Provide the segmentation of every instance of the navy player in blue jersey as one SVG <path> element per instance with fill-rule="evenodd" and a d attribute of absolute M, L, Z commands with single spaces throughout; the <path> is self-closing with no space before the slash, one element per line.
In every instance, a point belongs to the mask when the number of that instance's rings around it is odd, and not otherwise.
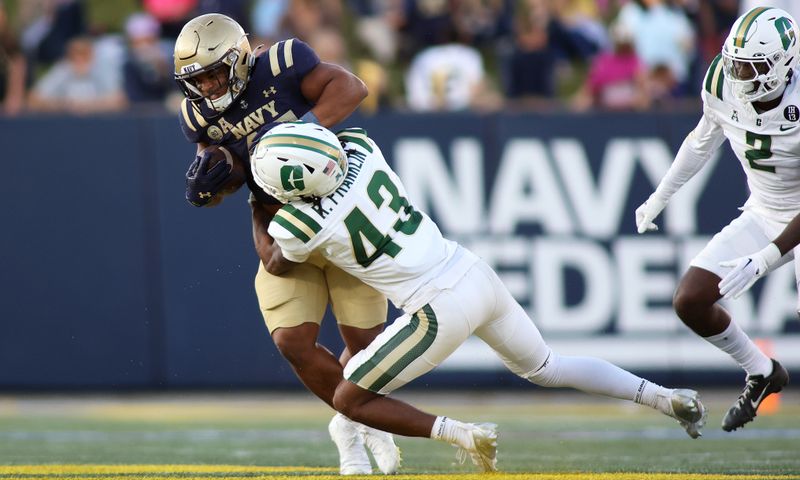
<path fill-rule="evenodd" d="M 187 173 L 186 199 L 195 206 L 214 206 L 231 187 L 228 183 L 231 169 L 224 161 L 209 168 L 204 149 L 210 145 L 218 145 L 229 150 L 240 161 L 249 163 L 248 148 L 259 133 L 276 122 L 302 120 L 330 127 L 350 115 L 367 95 L 366 87 L 359 78 L 339 66 L 321 62 L 312 49 L 298 38 L 281 41 L 260 52 L 251 50 L 246 34 L 238 23 L 222 14 L 206 14 L 193 19 L 185 25 L 176 41 L 174 54 L 175 78 L 185 95 L 179 117 L 182 130 L 188 141 L 197 144 L 197 154 Z M 336 385 L 342 380 L 342 368 L 351 356 L 366 347 L 383 328 L 387 312 L 386 299 L 379 293 L 318 256 L 280 276 L 272 275 L 273 241 L 267 231 L 270 220 L 281 204 L 255 185 L 250 168 L 246 165 L 256 249 L 261 260 L 255 283 L 259 305 L 274 343 L 307 388 L 331 406 Z M 401 457 L 390 435 L 355 423 L 337 414 L 328 427 L 339 450 L 341 474 L 367 474 L 373 472 L 364 445 L 371 449 L 381 473 L 396 473 Z M 317 342 L 320 324 L 328 303 L 332 306 L 346 348 L 339 359 Z"/>

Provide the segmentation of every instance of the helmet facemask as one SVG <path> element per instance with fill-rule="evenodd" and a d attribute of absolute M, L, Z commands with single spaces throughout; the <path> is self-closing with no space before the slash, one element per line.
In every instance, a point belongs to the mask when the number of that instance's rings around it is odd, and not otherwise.
<path fill-rule="evenodd" d="M 236 48 L 232 48 L 218 61 L 204 68 L 190 72 L 184 75 L 176 76 L 179 85 L 187 99 L 194 102 L 205 100 L 207 105 L 216 111 L 221 112 L 225 111 L 244 89 L 246 80 L 235 75 L 236 71 L 234 67 L 240 58 L 240 54 Z M 199 79 L 206 75 L 209 82 L 218 81 L 219 85 L 210 87 L 208 94 L 204 94 L 201 88 Z M 224 79 L 225 92 L 216 98 L 212 98 L 212 93 L 222 89 L 223 84 L 219 79 Z"/>
<path fill-rule="evenodd" d="M 789 69 L 784 66 L 786 59 L 786 54 L 782 51 L 775 52 L 768 56 L 759 56 L 750 58 L 734 56 L 723 50 L 723 63 L 724 73 L 735 95 L 743 101 L 748 102 L 757 101 L 770 93 L 783 86 L 786 81 Z"/>

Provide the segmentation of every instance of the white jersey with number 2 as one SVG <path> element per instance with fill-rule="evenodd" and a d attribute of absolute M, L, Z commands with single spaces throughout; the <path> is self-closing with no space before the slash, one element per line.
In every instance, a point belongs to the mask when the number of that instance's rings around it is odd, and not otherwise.
<path fill-rule="evenodd" d="M 704 80 L 702 94 L 705 114 L 692 134 L 695 148 L 709 155 L 727 138 L 747 177 L 750 196 L 744 208 L 769 219 L 781 222 L 788 222 L 800 212 L 800 87 L 800 71 L 795 69 L 791 80 L 786 87 L 781 104 L 767 112 L 757 113 L 749 103 L 745 103 L 736 98 L 723 76 L 723 63 L 720 55 L 712 63 Z"/>

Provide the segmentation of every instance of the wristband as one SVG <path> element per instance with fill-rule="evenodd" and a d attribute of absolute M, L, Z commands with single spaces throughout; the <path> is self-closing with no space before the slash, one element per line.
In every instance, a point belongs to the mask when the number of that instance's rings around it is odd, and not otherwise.
<path fill-rule="evenodd" d="M 315 114 L 314 115 L 313 111 L 310 110 L 307 112 L 302 116 L 301 116 L 300 120 L 307 123 L 311 123 L 320 124 L 319 120 Z"/>
<path fill-rule="evenodd" d="M 761 254 L 766 268 L 770 267 L 778 261 L 782 256 L 778 247 L 774 243 L 770 243 L 770 244 L 759 252 L 760 256 Z"/>

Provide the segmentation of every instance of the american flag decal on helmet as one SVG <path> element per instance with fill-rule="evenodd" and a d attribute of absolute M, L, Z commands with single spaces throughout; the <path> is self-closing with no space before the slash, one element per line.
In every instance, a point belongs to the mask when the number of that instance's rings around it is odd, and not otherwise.
<path fill-rule="evenodd" d="M 331 160 L 329 160 L 326 166 L 323 171 L 323 172 L 326 176 L 330 176 L 332 173 L 336 165 L 336 163 Z"/>

